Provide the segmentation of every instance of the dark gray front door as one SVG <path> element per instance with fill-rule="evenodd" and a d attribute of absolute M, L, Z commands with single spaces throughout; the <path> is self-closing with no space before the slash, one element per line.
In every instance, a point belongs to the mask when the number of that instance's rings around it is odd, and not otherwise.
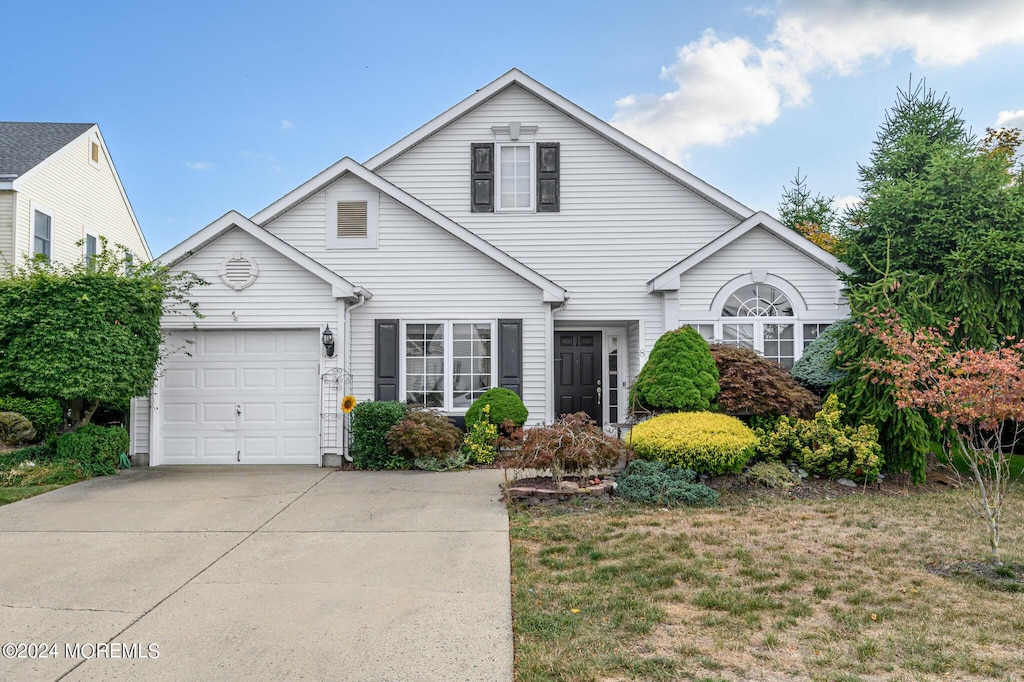
<path fill-rule="evenodd" d="M 601 392 L 602 363 L 601 332 L 555 332 L 555 395 L 557 416 L 582 411 L 587 413 L 598 425 L 602 425 Z"/>

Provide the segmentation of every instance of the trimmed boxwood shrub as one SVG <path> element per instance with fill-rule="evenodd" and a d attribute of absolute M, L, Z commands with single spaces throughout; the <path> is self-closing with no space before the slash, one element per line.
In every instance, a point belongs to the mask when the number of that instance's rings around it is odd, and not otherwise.
<path fill-rule="evenodd" d="M 712 401 L 719 391 L 718 372 L 707 343 L 694 328 L 685 326 L 662 335 L 655 344 L 646 363 L 638 375 L 631 392 L 631 400 L 633 404 L 657 410 L 695 411 L 709 409 Z"/>
<path fill-rule="evenodd" d="M 406 413 L 408 407 L 403 403 L 395 401 L 368 401 L 357 404 L 351 413 L 352 455 L 355 466 L 360 469 L 377 469 L 394 468 L 394 457 L 386 441 L 387 434 L 394 425 L 400 422 Z"/>
<path fill-rule="evenodd" d="M 63 413 L 62 407 L 56 399 L 50 398 L 33 399 L 16 397 L 0 397 L 0 412 L 16 412 L 27 418 L 32 424 L 36 432 L 36 439 L 43 440 L 55 433 L 62 423 Z"/>
<path fill-rule="evenodd" d="M 759 440 L 754 432 L 737 418 L 725 414 L 681 412 L 661 415 L 634 426 L 631 435 L 631 447 L 639 458 L 691 469 L 699 473 L 718 474 L 728 472 L 738 472 L 753 455 Z"/>
<path fill-rule="evenodd" d="M 737 416 L 777 417 L 781 415 L 803 418 L 811 418 L 821 406 L 817 396 L 793 379 L 782 365 L 766 358 L 750 349 L 724 344 L 712 344 L 709 348 L 718 369 L 720 392 L 716 400 L 721 412 Z"/>
<path fill-rule="evenodd" d="M 64 434 L 56 440 L 56 459 L 77 463 L 86 475 L 92 476 L 116 474 L 119 456 L 129 451 L 130 439 L 126 430 L 121 427 L 104 427 L 88 424 L 73 432 Z"/>
<path fill-rule="evenodd" d="M 520 396 L 511 390 L 500 387 L 494 387 L 486 391 L 472 403 L 465 416 L 466 430 L 471 430 L 473 426 L 484 417 L 483 409 L 484 405 L 490 405 L 490 414 L 487 421 L 500 427 L 507 421 L 511 421 L 516 428 L 523 427 L 528 417 L 528 412 Z"/>
<path fill-rule="evenodd" d="M 616 494 L 626 499 L 640 503 L 662 506 L 679 506 L 708 507 L 716 505 L 720 498 L 719 493 L 706 485 L 696 482 L 696 473 L 689 469 L 668 466 L 661 462 L 651 462 L 636 460 L 628 465 L 623 476 L 618 477 Z"/>
<path fill-rule="evenodd" d="M 834 367 L 835 358 L 840 336 L 850 324 L 849 318 L 839 321 L 826 328 L 803 352 L 802 356 L 794 365 L 791 371 L 791 375 L 802 384 L 823 395 L 831 386 L 846 376 L 845 372 Z"/>

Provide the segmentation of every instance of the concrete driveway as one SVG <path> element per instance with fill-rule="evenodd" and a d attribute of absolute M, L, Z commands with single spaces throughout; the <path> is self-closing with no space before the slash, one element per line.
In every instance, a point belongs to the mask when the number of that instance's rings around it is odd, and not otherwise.
<path fill-rule="evenodd" d="M 0 679 L 37 680 L 168 679 L 511 680 L 513 663 L 507 514 L 497 495 L 501 472 L 491 470 L 438 474 L 406 472 L 339 472 L 311 467 L 168 467 L 132 470 L 118 477 L 96 479 L 0 508 L 0 643 L 24 643 L 15 653 L 35 658 L 11 658 L 7 644 L 0 662 Z"/>

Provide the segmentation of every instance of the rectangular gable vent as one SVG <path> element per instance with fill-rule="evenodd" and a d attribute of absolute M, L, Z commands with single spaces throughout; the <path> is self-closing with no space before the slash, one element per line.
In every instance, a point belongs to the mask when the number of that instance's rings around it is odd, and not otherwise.
<path fill-rule="evenodd" d="M 355 238 L 366 238 L 368 234 L 367 225 L 367 201 L 338 201 L 337 206 L 337 235 L 338 239 Z"/>

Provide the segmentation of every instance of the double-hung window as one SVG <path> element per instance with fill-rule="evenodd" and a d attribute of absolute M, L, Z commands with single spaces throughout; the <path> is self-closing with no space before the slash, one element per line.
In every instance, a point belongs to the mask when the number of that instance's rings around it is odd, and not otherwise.
<path fill-rule="evenodd" d="M 33 227 L 33 256 L 42 258 L 46 262 L 51 262 L 52 256 L 52 216 L 45 213 L 39 210 L 34 210 Z"/>
<path fill-rule="evenodd" d="M 497 182 L 498 188 L 496 209 L 502 211 L 531 211 L 534 207 L 534 178 L 532 170 L 534 165 L 533 152 L 534 144 L 498 144 Z"/>
<path fill-rule="evenodd" d="M 404 395 L 407 403 L 418 404 L 451 412 L 461 412 L 468 408 L 474 400 L 494 384 L 494 322 L 426 321 L 404 323 L 402 328 L 404 341 L 403 366 Z"/>

